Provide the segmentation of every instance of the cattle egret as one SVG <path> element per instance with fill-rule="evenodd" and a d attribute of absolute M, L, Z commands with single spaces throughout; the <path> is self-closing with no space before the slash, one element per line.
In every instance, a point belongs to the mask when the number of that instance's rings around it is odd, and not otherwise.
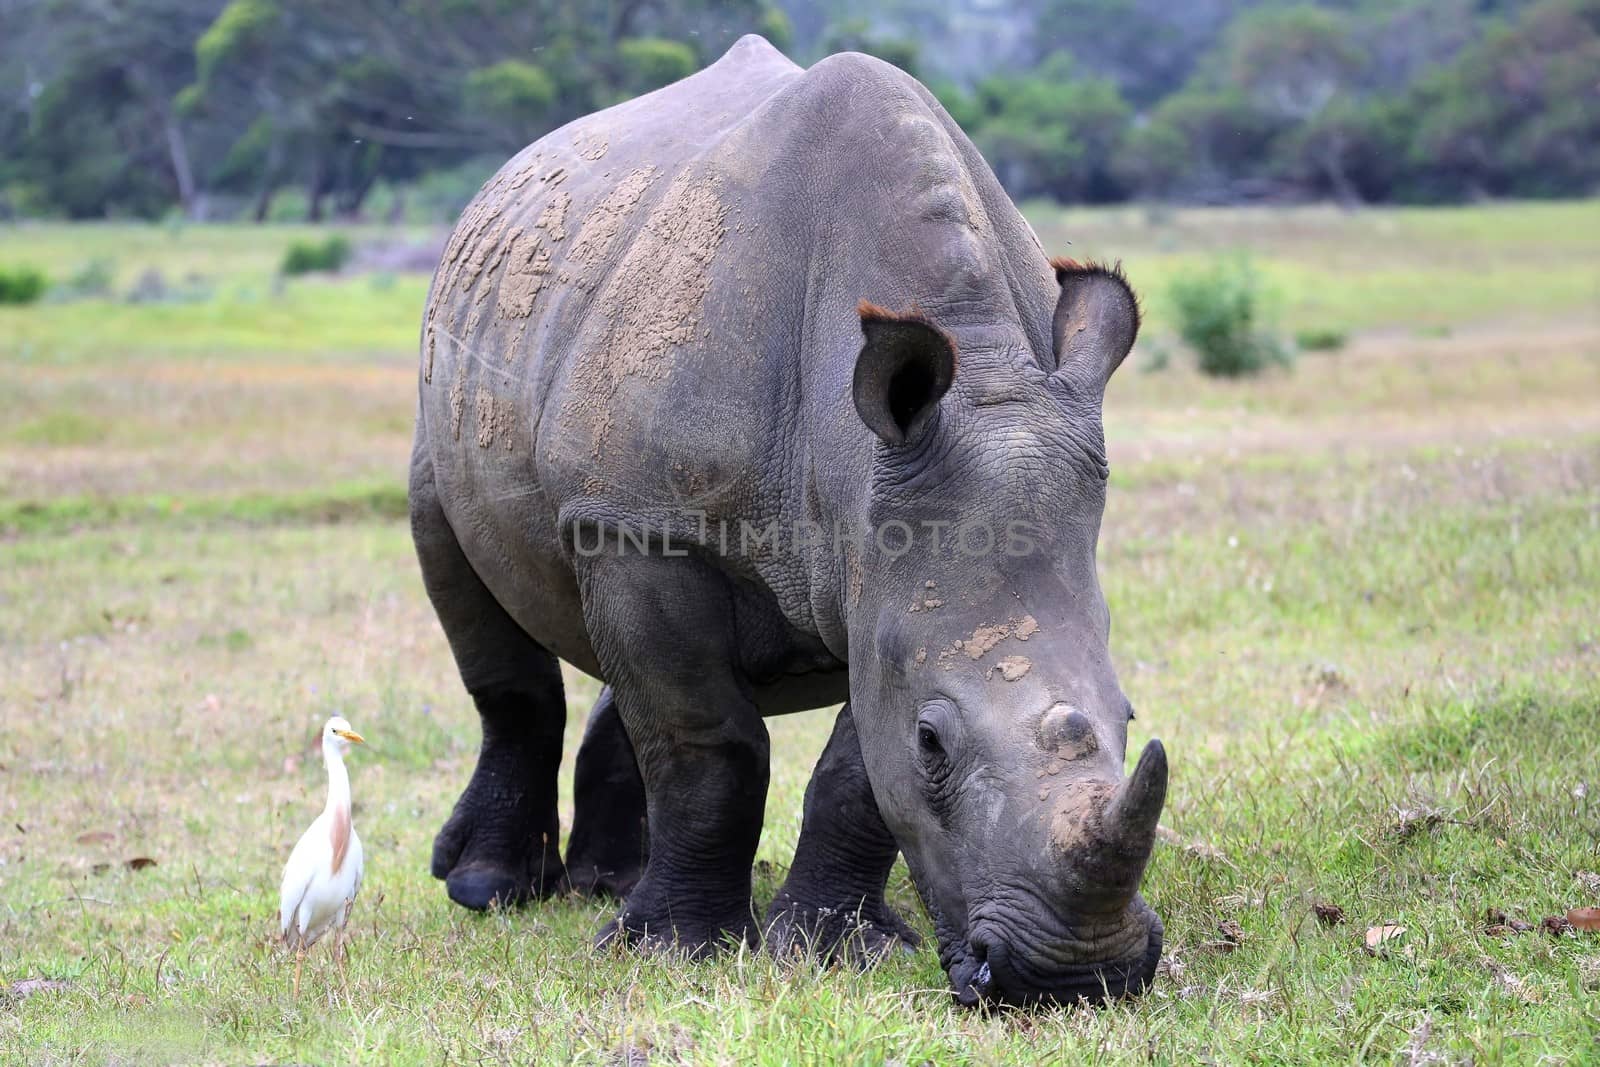
<path fill-rule="evenodd" d="M 334 956 L 342 971 L 340 938 L 362 881 L 364 860 L 362 846 L 352 823 L 351 790 L 343 758 L 353 743 L 365 743 L 344 718 L 335 716 L 324 725 L 321 744 L 328 775 L 327 805 L 296 845 L 285 868 L 280 893 L 280 918 L 283 941 L 296 952 L 294 991 L 298 997 L 303 960 L 308 949 L 331 929 L 334 933 Z"/>

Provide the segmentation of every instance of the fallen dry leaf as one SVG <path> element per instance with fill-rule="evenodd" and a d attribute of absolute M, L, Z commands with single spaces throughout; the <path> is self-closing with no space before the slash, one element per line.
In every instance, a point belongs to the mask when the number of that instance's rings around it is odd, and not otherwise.
<path fill-rule="evenodd" d="M 1343 909 L 1335 904 L 1327 902 L 1315 902 L 1312 907 L 1318 921 L 1324 926 L 1331 927 L 1344 923 L 1346 919 Z"/>
<path fill-rule="evenodd" d="M 157 861 L 153 858 L 145 856 L 139 856 L 128 859 L 125 864 L 130 869 L 136 871 L 157 865 Z"/>
<path fill-rule="evenodd" d="M 77 843 L 86 845 L 93 844 L 107 844 L 115 841 L 115 833 L 101 830 L 82 833 L 76 837 Z"/>
<path fill-rule="evenodd" d="M 1600 931 L 1600 908 L 1592 907 L 1569 909 L 1566 915 L 1566 920 L 1574 929 L 1589 932 Z"/>
<path fill-rule="evenodd" d="M 1365 935 L 1365 947 L 1368 952 L 1375 955 L 1382 949 L 1402 938 L 1406 932 L 1406 927 L 1395 924 L 1384 924 L 1367 928 Z"/>

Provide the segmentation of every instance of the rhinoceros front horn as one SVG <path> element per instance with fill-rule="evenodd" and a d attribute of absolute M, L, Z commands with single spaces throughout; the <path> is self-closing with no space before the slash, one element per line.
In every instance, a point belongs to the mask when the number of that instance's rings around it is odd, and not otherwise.
<path fill-rule="evenodd" d="M 1163 744 L 1153 738 L 1146 746 L 1133 772 L 1123 783 L 1103 813 L 1104 854 L 1110 881 L 1119 884 L 1130 896 L 1136 891 L 1152 849 L 1167 790 L 1168 766 Z"/>

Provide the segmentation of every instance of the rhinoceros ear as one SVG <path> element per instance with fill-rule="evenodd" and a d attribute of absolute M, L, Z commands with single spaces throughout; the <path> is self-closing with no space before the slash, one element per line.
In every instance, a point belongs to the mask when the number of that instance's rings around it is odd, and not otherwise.
<path fill-rule="evenodd" d="M 1053 339 L 1058 369 L 1095 391 L 1103 391 L 1110 377 L 1131 349 L 1140 327 L 1140 312 L 1137 299 L 1119 263 L 1109 267 L 1094 262 L 1084 263 L 1064 258 L 1050 260 L 1061 289 L 1053 321 Z"/>
<path fill-rule="evenodd" d="M 957 362 L 956 343 L 947 333 L 916 312 L 897 314 L 863 300 L 857 308 L 865 340 L 854 369 L 853 394 L 856 410 L 868 427 L 887 444 L 900 445 L 914 438 L 926 425 L 953 381 Z"/>

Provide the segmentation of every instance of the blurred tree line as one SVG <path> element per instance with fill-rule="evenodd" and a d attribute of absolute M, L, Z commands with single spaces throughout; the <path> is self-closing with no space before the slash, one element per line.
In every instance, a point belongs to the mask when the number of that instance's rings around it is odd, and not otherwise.
<path fill-rule="evenodd" d="M 1210 203 L 1269 198 L 1434 202 L 1489 196 L 1582 196 L 1600 188 L 1600 0 L 735 0 L 0 0 L 0 215 L 270 217 L 289 190 L 297 211 L 313 219 L 422 209 L 446 218 L 507 155 L 563 122 L 675 80 L 716 59 L 741 33 L 760 32 L 803 64 L 844 48 L 871 52 L 922 77 L 979 145 L 1013 195 L 1097 202 L 1136 197 Z"/>

